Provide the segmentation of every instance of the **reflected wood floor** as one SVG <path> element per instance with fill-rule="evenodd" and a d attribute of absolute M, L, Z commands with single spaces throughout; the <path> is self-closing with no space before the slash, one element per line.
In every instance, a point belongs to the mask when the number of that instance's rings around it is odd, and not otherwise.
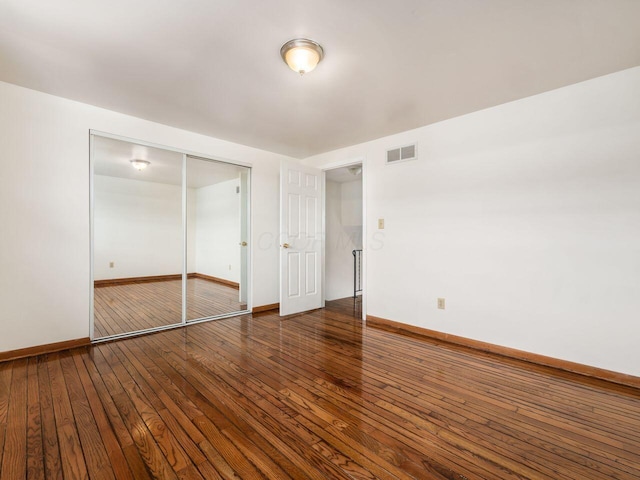
<path fill-rule="evenodd" d="M 101 286 L 94 289 L 94 319 L 95 339 L 124 333 L 180 323 L 182 316 L 181 310 L 182 288 L 182 280 L 170 280 L 153 282 L 137 282 L 123 285 Z M 202 278 L 188 278 L 187 283 L 187 319 L 190 320 L 240 311 L 246 309 L 246 305 L 240 303 L 238 289 Z"/>
<path fill-rule="evenodd" d="M 279 319 L 275 314 L 246 315 L 33 358 L 0 363 L 0 480 L 25 478 L 166 479 L 186 478 L 307 479 L 346 478 L 495 479 L 640 479 L 640 391 L 433 341 L 417 339 L 367 327 L 353 317 L 353 299 L 329 302 L 326 309 Z"/>

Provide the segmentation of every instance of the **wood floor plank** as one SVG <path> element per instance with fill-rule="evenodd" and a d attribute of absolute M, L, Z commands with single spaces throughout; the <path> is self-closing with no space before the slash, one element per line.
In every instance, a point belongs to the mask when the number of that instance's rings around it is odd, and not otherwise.
<path fill-rule="evenodd" d="M 180 280 L 152 282 L 134 282 L 123 285 L 98 286 L 94 290 L 94 337 L 99 338 L 180 323 L 182 316 L 182 285 Z M 188 278 L 187 283 L 187 321 L 245 310 L 246 304 L 240 304 L 238 289 L 216 282 L 201 278 Z"/>
<path fill-rule="evenodd" d="M 269 373 L 267 371 L 261 372 L 261 377 L 265 377 L 264 376 Z M 220 362 L 216 362 L 216 365 L 220 366 Z M 284 373 L 282 370 L 278 373 L 282 374 Z M 323 424 L 322 426 L 323 428 L 327 426 Z M 293 411 L 295 414 L 295 409 L 290 410 Z M 204 358 L 200 361 L 204 362 Z M 331 422 L 326 422 L 326 424 L 329 424 Z M 258 364 L 256 364 L 256 367 L 258 367 Z M 304 402 L 305 401 L 301 402 L 304 403 Z M 329 420 L 331 420 L 330 417 Z M 431 462 L 433 463 L 432 460 Z M 286 398 L 286 395 L 285 396 Z"/>
<path fill-rule="evenodd" d="M 127 350 L 119 344 L 112 344 L 113 352 L 125 368 L 136 386 L 155 410 L 160 418 L 168 428 L 175 438 L 181 449 L 185 450 L 185 454 L 196 466 L 208 460 L 196 445 L 205 439 L 194 426 L 186 419 L 180 409 L 170 398 L 159 384 L 155 380 L 152 374 L 146 370 L 137 357 L 131 355 L 127 356 Z M 180 471 L 184 470 L 188 465 L 175 467 Z"/>
<path fill-rule="evenodd" d="M 76 352 L 72 353 L 67 351 L 60 354 L 60 362 L 68 391 L 74 418 L 82 448 L 83 455 L 87 466 L 88 473 L 91 478 L 103 480 L 115 480 L 112 464 L 106 451 L 95 417 L 88 400 L 79 375 L 76 364 L 71 356 L 80 354 Z"/>
<path fill-rule="evenodd" d="M 131 435 L 124 422 L 118 409 L 113 401 L 104 380 L 108 378 L 108 374 L 101 375 L 96 364 L 104 365 L 100 360 L 101 356 L 89 354 L 76 356 L 76 364 L 81 359 L 91 382 L 89 386 L 86 378 L 82 381 L 87 382 L 86 390 L 89 398 L 93 399 L 92 390 L 96 393 L 101 406 L 111 428 L 101 429 L 109 455 L 113 458 L 114 472 L 118 478 L 128 478 L 125 466 L 120 464 L 120 456 L 118 452 L 119 448 L 127 461 L 128 468 L 135 479 L 151 478 L 150 473 L 147 469 L 139 450 L 135 446 Z M 104 421 L 98 412 L 96 419 L 99 425 L 103 425 Z M 110 439 L 111 435 L 116 437 L 118 445 L 117 447 Z M 83 372 L 82 368 L 78 367 L 79 372 Z M 99 410 L 98 406 L 94 407 Z"/>
<path fill-rule="evenodd" d="M 45 478 L 50 479 L 61 480 L 63 477 L 63 473 L 54 412 L 52 391 L 48 365 L 50 361 L 46 355 L 37 358 L 40 408 L 42 420 L 43 452 L 44 456 Z"/>
<path fill-rule="evenodd" d="M 213 419 L 217 430 L 229 440 L 230 452 L 242 451 L 249 462 L 257 466 L 259 470 L 269 477 L 282 476 L 282 473 L 278 474 L 274 473 L 279 471 L 279 467 L 265 457 L 265 452 L 269 452 L 276 464 L 287 464 L 287 470 L 293 473 L 299 478 L 309 478 L 306 473 L 292 465 L 289 458 L 285 457 L 277 450 L 272 447 L 273 440 L 265 442 L 255 430 L 259 425 L 243 421 L 245 417 L 242 407 L 237 402 L 230 402 L 228 409 L 220 405 L 217 410 L 199 400 L 209 396 L 213 396 L 231 398 L 232 393 L 228 390 L 218 390 L 217 385 L 207 381 L 206 376 L 194 374 L 198 379 L 192 379 L 191 383 L 197 387 L 198 394 L 194 397 L 208 417 Z M 228 418 L 236 418 L 237 422 L 230 422 Z M 228 460 L 242 461 L 237 457 Z M 258 443 L 251 443 L 254 439 Z M 223 440 L 218 436 L 219 441 Z"/>
<path fill-rule="evenodd" d="M 9 401 L 11 380 L 14 363 L 12 362 L 2 362 L 0 365 L 0 425 L 6 425 L 7 419 Z"/>
<path fill-rule="evenodd" d="M 70 397 L 70 393 L 65 382 L 63 371 L 60 362 L 60 353 L 49 354 L 48 368 L 51 387 L 52 402 L 60 452 L 60 458 L 65 479 L 85 479 L 89 478 L 76 423 L 73 413 Z"/>
<path fill-rule="evenodd" d="M 443 466 L 437 464 L 433 459 L 429 458 L 422 458 L 421 461 L 424 464 L 434 465 L 438 465 L 438 471 L 446 471 L 451 470 Z M 270 370 L 268 368 L 264 370 L 261 369 L 261 379 L 269 375 Z M 288 375 L 292 382 L 294 382 L 289 385 L 294 385 L 298 381 L 296 375 L 292 374 Z M 333 424 L 333 419 L 325 414 L 321 414 L 320 417 L 324 416 L 327 421 L 327 424 Z M 321 399 L 315 398 L 310 400 L 309 404 L 316 404 Z M 302 405 L 306 405 L 308 403 L 306 401 L 301 399 L 298 403 Z M 285 371 L 281 369 L 278 373 L 280 376 L 285 375 Z M 287 394 L 286 396 L 290 395 L 290 391 L 286 390 Z M 306 369 L 313 371 L 310 366 Z M 260 365 L 257 364 L 256 367 L 260 369 Z M 318 373 L 321 371 L 317 370 L 313 373 Z M 254 382 L 253 378 L 251 381 Z"/>
<path fill-rule="evenodd" d="M 435 422 L 436 425 L 461 432 L 469 429 L 470 421 L 462 416 L 454 413 L 453 418 L 451 416 L 452 411 L 439 409 L 433 402 L 438 402 L 439 398 L 432 398 L 430 408 L 431 412 L 427 411 L 430 421 Z M 399 389 L 394 395 L 384 396 L 380 393 L 375 397 L 370 398 L 366 393 L 366 398 L 373 402 L 385 398 L 394 405 L 398 404 L 398 397 L 403 409 L 423 416 L 425 411 L 424 407 L 413 407 L 411 402 L 414 394 L 409 394 Z M 475 438 L 480 442 L 498 449 L 500 444 L 485 442 L 484 438 L 487 434 L 491 434 L 484 424 L 475 424 L 479 435 Z M 503 436 L 493 436 L 496 438 L 505 442 L 508 448 L 502 449 L 508 456 L 515 439 L 510 438 L 505 440 Z M 476 417 L 478 422 L 483 422 L 482 418 L 472 413 L 466 412 L 467 417 Z M 546 452 L 542 449 L 537 452 L 537 456 L 544 460 Z M 537 468 L 547 468 L 547 463 L 543 462 L 537 462 Z M 312 392 L 316 392 L 315 388 L 306 383 L 305 388 Z M 319 379 L 319 383 L 324 386 L 330 385 L 330 383 Z M 325 397 L 327 393 L 318 392 L 318 395 Z M 578 478 L 586 478 L 582 472 Z M 448 407 L 447 403 L 443 401 L 443 406 Z M 523 458 L 514 455 L 514 458 Z M 389 389 L 388 385 L 385 389 L 385 391 Z M 296 382 L 303 382 L 301 379 Z M 345 408 L 349 407 L 345 404 Z"/>
<path fill-rule="evenodd" d="M 288 449 L 286 444 L 282 443 L 281 439 L 283 435 L 283 430 L 276 420 L 269 424 L 273 429 L 263 428 L 261 424 L 254 423 L 252 426 L 256 429 L 261 430 L 264 434 L 263 438 L 270 438 L 268 445 L 260 442 L 260 437 L 255 434 L 251 434 L 244 424 L 240 426 L 245 435 L 254 440 L 262 444 L 261 448 L 270 452 L 273 457 L 277 458 L 278 463 L 282 462 L 286 463 L 290 461 L 299 467 L 299 470 L 290 467 L 286 469 L 292 472 L 296 478 L 326 478 L 326 475 L 320 475 L 316 476 L 313 470 L 309 468 L 309 465 L 302 460 L 295 453 Z M 218 413 L 211 415 L 211 409 L 204 399 L 205 398 L 193 385 L 199 386 L 203 391 L 211 395 L 222 395 L 226 396 L 226 393 L 213 391 L 206 387 L 204 387 L 196 381 L 192 380 L 189 385 L 183 385 L 184 391 L 192 400 L 202 407 L 202 410 L 208 413 L 210 418 L 219 418 Z M 168 375 L 164 378 L 175 377 L 171 370 L 171 364 L 163 362 L 163 358 L 156 358 L 158 364 L 164 363 L 164 370 Z M 265 412 L 251 411 L 254 415 L 251 419 L 258 418 L 265 422 Z M 194 414 L 199 411 L 196 406 L 190 406 L 189 409 Z M 144 356 L 144 352 L 151 349 L 138 350 L 139 355 Z M 273 438 L 272 433 L 275 429 L 280 434 Z M 225 421 L 225 430 L 229 430 L 229 423 Z M 237 415 L 239 411 L 235 410 L 232 414 Z M 274 449 L 271 444 L 279 448 Z M 147 337 L 149 341 L 153 337 Z"/>
<path fill-rule="evenodd" d="M 188 464 L 183 453 L 174 449 L 175 444 L 165 433 L 166 429 L 155 412 L 147 407 L 142 395 L 137 391 L 133 391 L 136 385 L 127 376 L 122 366 L 110 351 L 108 345 L 101 345 L 97 350 L 97 355 L 103 356 L 101 366 L 103 370 L 109 369 L 108 375 L 113 378 L 110 383 L 115 386 L 118 381 L 118 388 L 114 388 L 111 398 L 118 409 L 145 464 L 151 475 L 156 477 L 172 479 L 177 477 L 175 472 L 185 468 Z M 158 438 L 163 444 L 158 443 Z"/>
<path fill-rule="evenodd" d="M 142 420 L 153 437 L 155 442 L 162 451 L 169 464 L 176 473 L 184 470 L 192 463 L 183 447 L 164 421 L 158 410 L 156 410 L 137 384 L 134 382 L 129 383 L 130 377 L 128 377 L 122 365 L 115 366 L 122 382 L 127 382 L 127 393 L 128 399 L 135 411 L 135 415 Z"/>
<path fill-rule="evenodd" d="M 4 447 L 4 452 L 0 466 L 0 480 L 13 480 L 26 477 L 27 465 L 27 454 L 27 359 L 21 359 L 14 363 L 8 398 Z"/>
<path fill-rule="evenodd" d="M 11 390 L 10 388 L 14 362 L 2 362 L 0 365 L 0 465 L 1 467 L 3 457 L 6 434 L 9 399 Z"/>
<path fill-rule="evenodd" d="M 95 422 L 107 455 L 109 463 L 113 471 L 115 478 L 119 480 L 133 479 L 134 478 L 119 444 L 97 392 L 92 382 L 85 365 L 82 360 L 82 354 L 78 351 L 72 357 L 77 370 L 80 382 L 87 398 L 88 404 Z"/>
<path fill-rule="evenodd" d="M 361 478 L 455 480 L 471 479 L 640 480 L 640 394 L 639 390 L 436 341 L 369 328 L 360 321 L 361 301 L 345 299 L 327 303 L 327 308 L 283 318 L 274 313 L 241 316 L 38 357 L 0 363 L 0 479 L 44 478 L 193 479 L 346 479 Z M 107 295 L 99 295 L 95 331 L 110 334 L 128 328 L 172 322 L 179 309 L 179 289 L 169 281 L 141 285 L 127 305 Z M 188 313 L 196 315 L 237 302 L 237 289 L 228 295 L 193 284 L 188 293 L 204 299 Z M 111 292 L 133 295 L 126 284 Z"/>
<path fill-rule="evenodd" d="M 38 361 L 37 357 L 33 357 L 28 360 L 27 387 L 27 478 L 32 479 L 45 479 L 44 455 L 40 395 L 38 377 Z"/>

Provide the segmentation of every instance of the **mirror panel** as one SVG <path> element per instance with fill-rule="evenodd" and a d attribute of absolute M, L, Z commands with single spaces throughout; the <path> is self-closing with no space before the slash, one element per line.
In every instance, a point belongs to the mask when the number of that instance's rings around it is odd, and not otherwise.
<path fill-rule="evenodd" d="M 182 219 L 182 176 L 183 154 L 99 136 L 93 136 L 93 262 L 94 284 L 94 339 L 182 323 L 183 224 Z M 149 162 L 136 166 L 132 163 L 133 158 Z"/>
<path fill-rule="evenodd" d="M 249 181 L 249 168 L 195 157 L 187 156 L 187 175 L 187 322 L 247 310 L 248 231 Z"/>

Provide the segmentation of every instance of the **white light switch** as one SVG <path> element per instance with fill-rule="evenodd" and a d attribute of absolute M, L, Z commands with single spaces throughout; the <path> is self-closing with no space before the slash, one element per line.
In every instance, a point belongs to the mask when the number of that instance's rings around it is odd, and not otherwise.
<path fill-rule="evenodd" d="M 382 229 L 386 228 L 384 226 L 384 220 L 385 219 L 382 218 L 378 219 L 378 229 Z"/>

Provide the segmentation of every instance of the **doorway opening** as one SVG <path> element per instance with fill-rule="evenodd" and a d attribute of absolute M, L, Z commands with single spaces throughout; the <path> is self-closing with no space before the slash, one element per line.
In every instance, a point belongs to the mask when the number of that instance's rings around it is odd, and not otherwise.
<path fill-rule="evenodd" d="M 325 170 L 325 233 L 324 270 L 324 301 L 332 301 L 342 299 L 352 299 L 355 314 L 362 319 L 362 302 L 364 286 L 363 253 L 363 171 L 361 163 Z"/>

